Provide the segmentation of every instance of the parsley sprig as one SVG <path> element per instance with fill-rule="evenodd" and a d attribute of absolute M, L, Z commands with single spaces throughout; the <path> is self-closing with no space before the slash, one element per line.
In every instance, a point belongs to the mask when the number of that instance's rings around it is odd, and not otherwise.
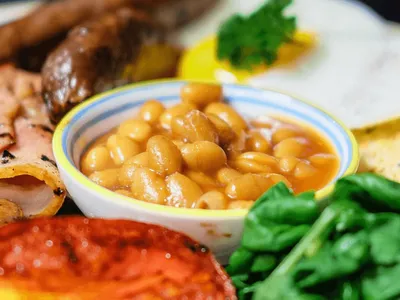
<path fill-rule="evenodd" d="M 292 16 L 285 16 L 284 11 L 292 2 L 292 0 L 270 0 L 263 5 L 257 10 L 248 16 L 245 16 L 237 14 L 231 17 L 222 24 L 219 30 L 218 35 L 217 58 L 220 60 L 228 60 L 232 66 L 238 69 L 246 69 L 251 70 L 254 66 L 262 64 L 271 65 L 277 58 L 278 50 L 282 44 L 292 41 L 297 25 L 296 18 Z"/>

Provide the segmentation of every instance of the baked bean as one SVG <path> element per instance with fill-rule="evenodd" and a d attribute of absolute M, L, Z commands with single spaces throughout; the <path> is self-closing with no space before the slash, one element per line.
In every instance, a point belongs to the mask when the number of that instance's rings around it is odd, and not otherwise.
<path fill-rule="evenodd" d="M 274 184 L 276 184 L 280 182 L 283 182 L 287 187 L 291 188 L 292 186 L 292 185 L 287 178 L 280 174 L 274 173 L 271 173 L 267 174 L 260 174 L 260 175 L 265 177 L 271 179 Z"/>
<path fill-rule="evenodd" d="M 81 167 L 83 171 L 83 173 L 87 175 L 90 174 L 95 171 L 100 171 L 114 166 L 113 161 L 110 156 L 109 151 L 105 146 L 97 146 L 97 147 L 90 149 L 83 158 L 82 160 Z"/>
<path fill-rule="evenodd" d="M 228 200 L 224 194 L 224 193 L 217 191 L 209 191 L 201 196 L 197 201 L 195 207 L 201 209 L 205 209 L 218 210 L 225 209 L 227 208 Z"/>
<path fill-rule="evenodd" d="M 147 152 L 143 152 L 139 154 L 138 154 L 127 160 L 124 164 L 129 165 L 136 165 L 140 167 L 148 167 L 149 165 L 148 153 Z"/>
<path fill-rule="evenodd" d="M 93 172 L 89 177 L 92 181 L 101 186 L 110 189 L 114 188 L 119 185 L 118 184 L 118 175 L 119 169 L 108 169 L 106 170 Z"/>
<path fill-rule="evenodd" d="M 196 183 L 204 190 L 209 190 L 214 188 L 214 189 L 218 186 L 218 182 L 216 180 L 209 176 L 201 172 L 194 171 L 190 170 L 189 170 L 185 172 L 185 175 Z"/>
<path fill-rule="evenodd" d="M 118 181 L 121 186 L 129 186 L 132 184 L 133 180 L 134 172 L 141 166 L 124 164 L 121 168 L 118 173 Z"/>
<path fill-rule="evenodd" d="M 162 103 L 156 100 L 150 100 L 146 102 L 145 102 L 141 108 L 139 112 L 139 117 L 143 120 L 150 124 L 155 124 L 159 119 L 161 115 L 164 111 L 165 109 Z"/>
<path fill-rule="evenodd" d="M 256 201 L 235 200 L 237 201 L 231 201 L 228 206 L 228 209 L 233 210 L 239 210 L 243 209 L 248 210 L 252 207 L 255 202 Z"/>
<path fill-rule="evenodd" d="M 277 144 L 284 140 L 289 138 L 301 136 L 301 131 L 297 128 L 293 126 L 284 126 L 277 128 L 272 135 L 272 142 L 275 144 Z"/>
<path fill-rule="evenodd" d="M 273 150 L 273 153 L 275 157 L 280 158 L 288 156 L 300 157 L 304 156 L 305 153 L 307 149 L 308 143 L 308 142 L 305 138 L 293 137 L 292 138 L 288 138 L 283 140 L 276 145 L 275 146 Z"/>
<path fill-rule="evenodd" d="M 273 172 L 273 170 L 270 165 L 265 165 L 255 162 L 251 160 L 243 159 L 238 159 L 231 162 L 231 165 L 236 169 L 242 173 L 260 173 Z"/>
<path fill-rule="evenodd" d="M 149 124 L 142 120 L 127 120 L 120 125 L 117 132 L 120 135 L 126 136 L 137 142 L 141 143 L 147 141 L 150 136 L 151 136 L 152 130 L 151 126 Z"/>
<path fill-rule="evenodd" d="M 197 170 L 203 172 L 207 172 L 215 170 L 220 168 L 226 164 L 227 160 L 226 155 L 222 148 L 214 143 L 206 141 L 200 141 L 193 143 L 184 145 L 181 149 L 182 156 L 184 161 L 189 168 L 193 170 Z"/>
<path fill-rule="evenodd" d="M 248 138 L 246 142 L 247 149 L 251 150 L 249 151 L 261 152 L 265 153 L 269 152 L 271 148 L 270 144 L 267 140 L 262 134 L 259 130 L 253 130 L 249 132 L 249 134 Z"/>
<path fill-rule="evenodd" d="M 274 183 L 271 179 L 258 174 L 245 174 L 240 177 L 233 180 L 226 186 L 225 192 L 228 197 L 232 199 L 251 200 L 255 200 L 264 193 L 267 189 L 271 187 Z"/>
<path fill-rule="evenodd" d="M 183 103 L 181 103 L 166 109 L 161 115 L 159 121 L 161 126 L 165 129 L 170 130 L 171 128 L 171 122 L 173 118 L 179 116 L 183 116 L 192 110 L 197 108 L 195 106 Z"/>
<path fill-rule="evenodd" d="M 328 164 L 333 164 L 337 159 L 333 154 L 321 153 L 317 153 L 319 154 L 315 154 L 309 157 L 309 159 L 308 159 L 313 166 L 324 166 Z"/>
<path fill-rule="evenodd" d="M 148 157 L 147 152 L 143 152 L 141 153 L 136 155 L 127 160 L 122 166 L 120 170 L 119 169 L 118 178 L 119 184 L 122 186 L 127 186 L 127 187 L 131 185 L 133 181 L 134 171 L 135 173 L 136 169 L 144 167 L 148 167 Z"/>
<path fill-rule="evenodd" d="M 216 102 L 221 102 L 223 99 L 223 90 L 221 85 L 214 84 L 198 83 L 190 83 L 186 85 L 181 89 L 181 98 L 183 103 L 191 104 L 199 108 L 202 108 L 211 103 Z"/>
<path fill-rule="evenodd" d="M 301 126 L 275 118 L 261 115 L 247 122 L 233 107 L 223 101 L 222 86 L 213 84 L 193 83 L 183 87 L 181 91 L 181 103 L 165 109 L 162 103 L 156 100 L 146 101 L 139 110 L 137 119 L 127 120 L 96 141 L 82 158 L 81 165 L 83 172 L 100 184 L 107 186 L 118 193 L 145 201 L 178 207 L 209 209 L 249 209 L 256 199 L 276 183 L 283 182 L 297 194 L 309 190 L 322 188 L 337 173 L 338 158 L 318 134 Z M 115 174 L 106 179 L 105 174 Z"/>
<path fill-rule="evenodd" d="M 238 170 L 243 173 L 262 173 L 271 172 L 278 168 L 278 163 L 276 158 L 267 154 L 258 152 L 247 152 L 238 156 L 231 164 Z"/>
<path fill-rule="evenodd" d="M 211 103 L 205 108 L 204 112 L 207 114 L 212 114 L 216 115 L 227 123 L 237 134 L 246 129 L 247 128 L 247 124 L 243 118 L 238 114 L 234 108 L 225 103 Z"/>
<path fill-rule="evenodd" d="M 235 138 L 230 144 L 225 147 L 226 152 L 229 159 L 234 159 L 246 150 L 246 134 L 244 130 L 239 133 L 240 134 L 235 136 Z"/>
<path fill-rule="evenodd" d="M 183 139 L 188 142 L 205 141 L 209 141 L 214 143 L 218 143 L 218 135 L 215 127 L 205 114 L 197 110 L 192 110 L 184 116 L 180 117 L 174 117 L 171 122 L 171 129 L 173 134 L 178 137 Z"/>
<path fill-rule="evenodd" d="M 224 168 L 219 169 L 216 175 L 219 182 L 223 184 L 227 184 L 233 180 L 241 176 L 242 176 L 242 174 L 234 169 L 226 167 Z"/>
<path fill-rule="evenodd" d="M 311 165 L 310 166 L 309 162 L 304 161 L 300 161 L 296 166 L 294 172 L 294 176 L 299 179 L 304 179 L 313 176 L 317 173 L 317 169 Z"/>
<path fill-rule="evenodd" d="M 203 193 L 201 189 L 194 181 L 187 177 L 179 173 L 174 173 L 166 178 L 166 182 L 169 193 L 170 194 L 167 199 L 167 205 L 175 207 L 194 208 L 197 201 Z"/>
<path fill-rule="evenodd" d="M 279 168 L 281 171 L 282 172 L 286 174 L 292 173 L 300 159 L 297 158 L 293 156 L 289 156 L 287 157 L 282 157 L 279 161 Z"/>
<path fill-rule="evenodd" d="M 231 127 L 230 127 L 228 123 L 227 123 L 216 115 L 212 114 L 206 114 L 208 118 L 213 124 L 216 130 L 221 144 L 226 145 L 233 141 L 235 138 L 235 134 Z"/>
<path fill-rule="evenodd" d="M 133 194 L 129 191 L 128 190 L 118 189 L 119 190 L 115 190 L 115 192 L 121 195 L 127 196 L 128 197 L 133 198 Z"/>
<path fill-rule="evenodd" d="M 180 140 L 175 140 L 177 139 L 173 140 L 172 141 L 178 149 L 181 149 L 185 144 L 186 143 Z"/>
<path fill-rule="evenodd" d="M 147 146 L 148 160 L 150 168 L 158 173 L 163 176 L 169 175 L 176 172 L 180 172 L 182 165 L 182 158 L 181 153 L 172 141 L 166 137 L 161 135 L 151 137 L 148 141 Z"/>
<path fill-rule="evenodd" d="M 118 166 L 122 165 L 125 161 L 136 154 L 140 153 L 140 148 L 138 144 L 130 139 L 124 136 L 114 134 L 109 137 L 107 141 L 107 147 L 110 151 L 110 155 L 116 165 Z"/>
<path fill-rule="evenodd" d="M 134 173 L 134 179 L 131 188 L 134 198 L 151 203 L 160 204 L 164 204 L 168 196 L 168 193 L 166 185 L 162 177 L 161 177 L 153 171 L 148 168 L 138 168 Z"/>

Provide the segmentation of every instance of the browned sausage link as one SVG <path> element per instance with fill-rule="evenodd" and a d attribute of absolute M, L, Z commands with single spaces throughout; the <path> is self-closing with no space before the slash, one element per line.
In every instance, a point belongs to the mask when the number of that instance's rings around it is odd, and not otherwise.
<path fill-rule="evenodd" d="M 147 41 L 152 37 L 157 37 L 153 40 L 158 40 L 158 31 L 149 20 L 147 15 L 128 8 L 124 8 L 78 26 L 71 31 L 65 41 L 58 46 L 56 50 L 49 55 L 42 70 L 43 88 L 43 96 L 51 115 L 52 122 L 57 123 L 67 111 L 77 104 L 96 93 L 128 81 L 129 76 L 123 74 L 127 66 L 133 63 L 139 52 L 143 42 Z"/>
<path fill-rule="evenodd" d="M 6 59 L 12 56 L 18 51 L 23 48 L 33 46 L 66 32 L 73 27 L 89 19 L 102 14 L 114 11 L 122 7 L 139 5 L 143 6 L 150 7 L 166 2 L 168 0 L 72 0 L 65 0 L 43 5 L 26 16 L 18 20 L 0 27 L 0 45 L 3 45 L 0 49 L 0 60 Z"/>

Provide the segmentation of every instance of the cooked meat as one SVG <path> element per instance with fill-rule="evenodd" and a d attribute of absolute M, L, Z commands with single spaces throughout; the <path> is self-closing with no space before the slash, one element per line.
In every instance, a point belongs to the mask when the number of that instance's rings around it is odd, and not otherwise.
<path fill-rule="evenodd" d="M 41 87 L 41 79 L 39 75 L 17 70 L 11 65 L 1 67 L 0 72 L 0 151 L 14 144 L 15 140 L 15 134 L 13 124 L 15 118 L 20 108 L 21 100 L 27 97 L 40 93 Z"/>
<path fill-rule="evenodd" d="M 0 227 L 23 217 L 23 213 L 21 208 L 16 204 L 14 202 L 10 201 L 7 199 L 0 199 Z"/>
<path fill-rule="evenodd" d="M 0 68 L 0 119 L 8 122 L 1 129 L 3 133 L 9 133 L 0 138 L 0 199 L 6 199 L 12 202 L 22 209 L 24 216 L 29 217 L 40 215 L 53 215 L 60 207 L 66 195 L 65 189 L 54 161 L 52 150 L 52 126 L 49 120 L 46 108 L 41 96 L 41 77 L 37 74 L 33 74 L 19 70 L 10 65 Z M 9 219 L 0 217 L 0 224 Z"/>
<path fill-rule="evenodd" d="M 114 11 L 124 6 L 140 4 L 148 6 L 160 2 L 164 2 L 167 0 L 69 0 L 65 0 L 43 5 L 23 18 L 0 27 L 0 60 L 8 58 L 17 53 L 17 51 L 25 47 L 34 46 L 41 42 L 56 36 L 61 33 L 66 32 L 71 28 L 91 18 L 107 12 Z"/>
<path fill-rule="evenodd" d="M 99 19 L 82 24 L 72 30 L 65 41 L 48 57 L 42 70 L 43 86 L 43 96 L 50 112 L 52 121 L 57 123 L 65 113 L 74 106 L 92 95 L 99 92 L 129 81 L 130 76 L 126 69 L 135 59 L 138 55 L 142 45 L 158 39 L 159 33 L 148 19 L 146 15 L 130 9 L 121 9 L 114 13 L 106 15 Z"/>
<path fill-rule="evenodd" d="M 19 106 L 18 101 L 6 87 L 0 87 L 0 151 L 8 147 L 13 144 L 14 144 L 15 140 L 15 135 L 13 125 L 13 121 L 18 111 Z"/>
<path fill-rule="evenodd" d="M 43 62 L 49 51 L 53 50 L 58 43 L 67 33 L 72 28 L 88 20 L 99 16 L 103 14 L 112 12 L 123 7 L 133 7 L 143 9 L 154 13 L 154 18 L 170 29 L 194 19 L 218 0 L 105 0 L 62 0 L 44 4 L 23 18 L 0 27 L 0 61 L 14 57 L 16 58 L 19 65 L 27 68 L 35 72 Z"/>
<path fill-rule="evenodd" d="M 54 157 L 52 151 L 52 132 L 46 127 L 33 123 L 31 119 L 22 117 L 18 117 L 14 123 L 16 139 L 15 144 L 2 152 L 0 168 L 0 198 L 7 199 L 17 204 L 23 211 L 24 216 L 28 218 L 45 215 L 49 216 L 54 215 L 61 206 L 66 195 L 66 191 L 54 161 Z"/>

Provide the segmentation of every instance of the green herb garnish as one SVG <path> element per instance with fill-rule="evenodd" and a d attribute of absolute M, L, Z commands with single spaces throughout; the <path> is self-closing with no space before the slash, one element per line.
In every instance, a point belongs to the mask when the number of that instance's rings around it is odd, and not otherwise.
<path fill-rule="evenodd" d="M 361 300 L 383 300 L 400 299 L 400 285 L 398 281 L 400 274 L 400 184 L 377 175 L 364 173 L 348 176 L 338 181 L 333 194 L 322 204 L 314 201 L 312 192 L 295 196 L 281 183 L 273 187 L 257 200 L 246 217 L 243 237 L 240 248 L 232 255 L 228 270 L 237 289 L 239 299 L 270 300 L 320 300 L 324 299 Z"/>
<path fill-rule="evenodd" d="M 231 17 L 223 23 L 218 32 L 217 51 L 217 58 L 220 60 L 228 60 L 233 67 L 240 69 L 252 69 L 253 66 L 264 64 L 271 65 L 277 59 L 278 51 L 282 44 L 292 41 L 296 28 L 296 17 L 288 17 L 284 15 L 285 8 L 291 4 L 293 0 L 270 0 L 249 16 L 235 15 Z"/>

